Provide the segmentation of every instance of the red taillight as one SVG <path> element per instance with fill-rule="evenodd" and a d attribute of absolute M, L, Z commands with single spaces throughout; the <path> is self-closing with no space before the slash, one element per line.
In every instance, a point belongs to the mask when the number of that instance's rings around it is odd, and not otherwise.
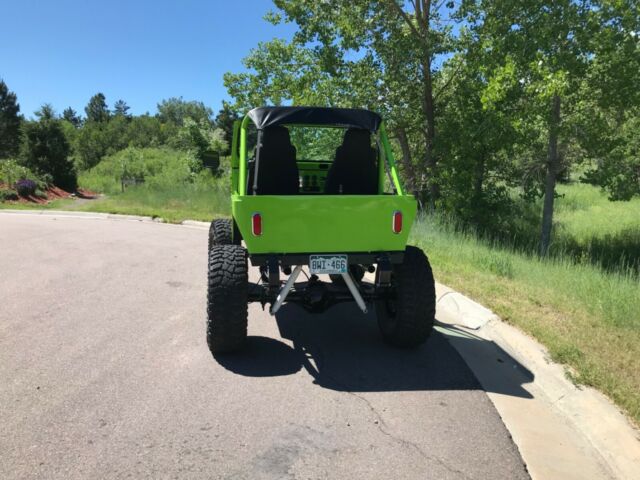
<path fill-rule="evenodd" d="M 258 236 L 262 235 L 262 221 L 261 214 L 259 213 L 254 213 L 252 217 L 252 232 L 254 236 Z"/>
<path fill-rule="evenodd" d="M 399 234 L 402 230 L 402 225 L 403 221 L 402 212 L 398 211 L 393 212 L 392 229 L 395 234 Z"/>

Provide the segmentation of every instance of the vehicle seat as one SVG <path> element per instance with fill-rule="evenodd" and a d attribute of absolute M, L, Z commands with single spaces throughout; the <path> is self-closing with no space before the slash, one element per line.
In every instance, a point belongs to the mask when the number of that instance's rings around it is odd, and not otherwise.
<path fill-rule="evenodd" d="M 299 191 L 299 175 L 296 160 L 296 149 L 291 143 L 288 129 L 281 126 L 264 128 L 261 137 L 261 144 L 259 148 L 257 190 L 257 195 L 297 195 Z M 255 166 L 249 171 L 247 192 L 253 193 Z"/>
<path fill-rule="evenodd" d="M 341 194 L 372 195 L 378 193 L 378 180 L 377 151 L 371 147 L 370 131 L 352 128 L 347 130 L 341 146 L 336 149 L 335 159 L 328 172 L 325 185 L 325 194 Z"/>

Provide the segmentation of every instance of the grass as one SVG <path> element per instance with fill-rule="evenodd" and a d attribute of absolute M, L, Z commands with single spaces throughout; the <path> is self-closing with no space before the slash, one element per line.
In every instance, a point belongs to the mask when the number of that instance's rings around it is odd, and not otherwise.
<path fill-rule="evenodd" d="M 131 187 L 124 193 L 115 195 L 96 201 L 85 203 L 77 209 L 81 211 L 88 211 L 159 217 L 168 222 L 177 223 L 187 219 L 205 221 L 211 221 L 213 217 L 230 216 L 230 201 L 228 191 L 223 188 L 210 188 L 184 185 L 176 188 L 159 188 Z"/>
<path fill-rule="evenodd" d="M 640 275 L 640 197 L 627 202 L 612 202 L 598 189 L 586 184 L 559 185 L 558 190 L 562 197 L 558 198 L 555 218 L 554 249 L 579 261 L 589 261 L 609 271 L 629 271 Z"/>
<path fill-rule="evenodd" d="M 222 172 L 218 177 L 214 177 L 209 170 L 193 171 L 199 164 L 189 153 L 165 148 L 148 148 L 142 149 L 128 148 L 104 159 L 92 169 L 80 175 L 79 182 L 85 188 L 108 194 L 107 198 L 83 204 L 77 209 L 81 210 L 160 217 L 169 222 L 179 222 L 186 219 L 209 221 L 215 216 L 228 216 L 230 212 L 229 187 L 229 178 L 226 172 Z M 121 179 L 123 175 L 129 178 L 135 178 L 145 183 L 141 185 L 127 187 L 125 192 L 121 192 Z"/>
<path fill-rule="evenodd" d="M 433 218 L 427 218 L 415 224 L 412 234 L 412 242 L 422 247 L 428 254 L 438 280 L 470 296 L 493 310 L 505 320 L 533 336 L 548 348 L 552 359 L 570 367 L 569 373 L 577 383 L 593 386 L 606 394 L 640 425 L 640 283 L 630 274 L 608 273 L 589 263 L 576 263 L 569 257 L 561 257 L 545 260 L 482 241 L 472 234 L 457 232 L 444 221 Z"/>
<path fill-rule="evenodd" d="M 43 209 L 56 210 L 65 210 L 70 208 L 73 204 L 74 200 L 68 199 L 58 199 L 49 202 L 45 204 L 28 203 L 10 202 L 0 202 L 0 209 L 19 210 L 39 210 Z"/>

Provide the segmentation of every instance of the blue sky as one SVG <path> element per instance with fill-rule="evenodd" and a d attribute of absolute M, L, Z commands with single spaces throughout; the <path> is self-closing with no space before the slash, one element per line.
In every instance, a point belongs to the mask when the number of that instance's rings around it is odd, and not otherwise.
<path fill-rule="evenodd" d="M 290 38 L 293 31 L 292 25 L 273 26 L 261 18 L 273 6 L 270 0 L 227 1 L 223 0 L 102 0 L 4 0 L 2 4 L 3 19 L 0 31 L 0 76 L 17 95 L 23 114 L 30 118 L 43 102 L 50 102 L 59 113 L 68 106 L 83 114 L 86 103 L 93 94 L 103 91 L 110 106 L 118 99 L 125 99 L 133 113 L 155 112 L 158 101 L 174 96 L 200 100 L 217 111 L 226 95 L 221 78 L 226 71 L 242 71 L 241 59 L 260 41 L 267 41 L 274 37 Z"/>

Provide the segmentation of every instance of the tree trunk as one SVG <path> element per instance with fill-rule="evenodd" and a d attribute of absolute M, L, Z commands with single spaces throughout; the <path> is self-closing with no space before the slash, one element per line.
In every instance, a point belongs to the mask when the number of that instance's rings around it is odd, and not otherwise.
<path fill-rule="evenodd" d="M 388 0 L 387 4 L 399 14 L 413 33 L 415 39 L 422 47 L 422 108 L 425 119 L 423 130 L 425 142 L 425 155 L 422 164 L 423 170 L 417 169 L 416 176 L 426 177 L 426 182 L 421 178 L 419 182 L 416 177 L 416 188 L 419 192 L 419 196 L 422 200 L 426 194 L 422 185 L 427 184 L 430 209 L 435 209 L 435 202 L 439 196 L 439 190 L 437 182 L 437 159 L 433 153 L 434 141 L 436 134 L 435 126 L 436 122 L 435 117 L 432 75 L 431 69 L 432 51 L 429 43 L 432 0 L 415 0 L 410 2 L 414 8 L 413 15 L 404 10 L 404 2 L 398 4 L 397 0 Z M 412 16 L 417 20 L 414 24 Z M 437 10 L 438 6 L 433 6 Z"/>
<path fill-rule="evenodd" d="M 431 211 L 435 211 L 435 203 L 439 196 L 439 190 L 436 179 L 437 171 L 437 160 L 433 153 L 433 148 L 435 136 L 435 119 L 432 78 L 431 73 L 431 61 L 427 58 L 423 65 L 423 86 L 424 90 L 422 103 L 424 115 L 426 120 L 424 133 L 425 139 L 425 164 L 428 176 L 429 200 L 429 206 Z"/>
<path fill-rule="evenodd" d="M 555 94 L 552 101 L 552 107 L 549 126 L 549 135 L 547 167 L 545 186 L 544 203 L 542 217 L 542 225 L 539 252 L 541 256 L 547 256 L 550 244 L 553 221 L 553 217 L 556 183 L 560 165 L 560 160 L 558 150 L 558 131 L 561 120 L 561 100 L 559 95 Z"/>
<path fill-rule="evenodd" d="M 484 207 L 483 203 L 484 191 L 484 185 L 486 170 L 486 153 L 483 148 L 479 161 L 476 163 L 474 171 L 473 190 L 472 200 L 473 204 L 472 207 L 473 221 L 477 227 L 486 226 L 483 225 L 484 215 Z"/>

